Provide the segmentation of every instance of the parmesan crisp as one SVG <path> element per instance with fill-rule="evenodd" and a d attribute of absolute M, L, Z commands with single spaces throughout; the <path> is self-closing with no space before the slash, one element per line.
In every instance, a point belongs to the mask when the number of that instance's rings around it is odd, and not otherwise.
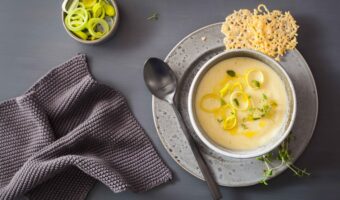
<path fill-rule="evenodd" d="M 283 56 L 287 51 L 295 48 L 297 44 L 297 31 L 299 27 L 290 12 L 282 12 L 278 10 L 269 11 L 265 5 L 261 4 L 252 12 L 247 9 L 242 9 L 238 11 L 234 11 L 234 13 L 226 17 L 226 19 L 221 28 L 221 32 L 225 35 L 224 42 L 226 49 L 239 49 L 241 48 L 254 49 L 274 58 L 279 61 L 281 56 Z"/>

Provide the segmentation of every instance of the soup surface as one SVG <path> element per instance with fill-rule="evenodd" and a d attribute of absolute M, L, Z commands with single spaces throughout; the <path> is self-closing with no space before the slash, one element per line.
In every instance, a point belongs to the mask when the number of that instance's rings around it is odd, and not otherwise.
<path fill-rule="evenodd" d="M 200 82 L 196 91 L 195 104 L 196 115 L 201 126 L 212 140 L 221 146 L 229 149 L 238 150 L 247 150 L 254 149 L 267 143 L 278 133 L 286 119 L 288 104 L 287 95 L 284 84 L 278 75 L 268 66 L 264 63 L 255 59 L 244 57 L 236 57 L 221 61 L 211 68 L 205 75 Z"/>

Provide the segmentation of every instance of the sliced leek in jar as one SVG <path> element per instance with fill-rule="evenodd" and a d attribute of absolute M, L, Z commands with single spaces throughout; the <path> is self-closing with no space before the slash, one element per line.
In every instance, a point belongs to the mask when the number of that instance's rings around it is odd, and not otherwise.
<path fill-rule="evenodd" d="M 79 38 L 83 40 L 96 40 L 101 38 L 108 34 L 112 28 L 113 18 L 115 17 L 116 11 L 109 1 L 105 0 L 73 0 L 71 4 L 67 8 L 67 1 L 65 0 L 61 7 L 65 13 L 64 21 L 66 28 Z"/>

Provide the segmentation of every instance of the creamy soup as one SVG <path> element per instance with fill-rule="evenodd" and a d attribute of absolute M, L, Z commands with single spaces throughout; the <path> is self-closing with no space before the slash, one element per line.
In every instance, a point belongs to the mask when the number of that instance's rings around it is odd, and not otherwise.
<path fill-rule="evenodd" d="M 195 101 L 195 108 L 197 117 L 200 124 L 210 138 L 219 145 L 229 149 L 240 150 L 250 150 L 266 144 L 279 132 L 286 118 L 288 106 L 287 94 L 283 83 L 279 76 L 268 66 L 264 63 L 255 59 L 244 57 L 236 57 L 219 62 L 206 73 L 198 85 Z"/>

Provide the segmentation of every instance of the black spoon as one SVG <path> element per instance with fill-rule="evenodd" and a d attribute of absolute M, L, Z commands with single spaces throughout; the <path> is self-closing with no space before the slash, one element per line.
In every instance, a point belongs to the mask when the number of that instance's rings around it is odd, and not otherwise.
<path fill-rule="evenodd" d="M 167 102 L 171 105 L 177 117 L 182 130 L 187 140 L 202 173 L 207 183 L 213 198 L 215 200 L 221 199 L 222 197 L 217 184 L 212 175 L 208 167 L 199 150 L 197 145 L 191 135 L 188 133 L 187 128 L 183 121 L 182 117 L 175 104 L 174 103 L 174 97 L 176 92 L 177 86 L 177 81 L 176 77 L 174 73 L 168 65 L 168 64 L 160 59 L 156 58 L 149 58 L 146 62 L 144 66 L 144 80 L 148 88 L 152 94 L 158 98 Z"/>

